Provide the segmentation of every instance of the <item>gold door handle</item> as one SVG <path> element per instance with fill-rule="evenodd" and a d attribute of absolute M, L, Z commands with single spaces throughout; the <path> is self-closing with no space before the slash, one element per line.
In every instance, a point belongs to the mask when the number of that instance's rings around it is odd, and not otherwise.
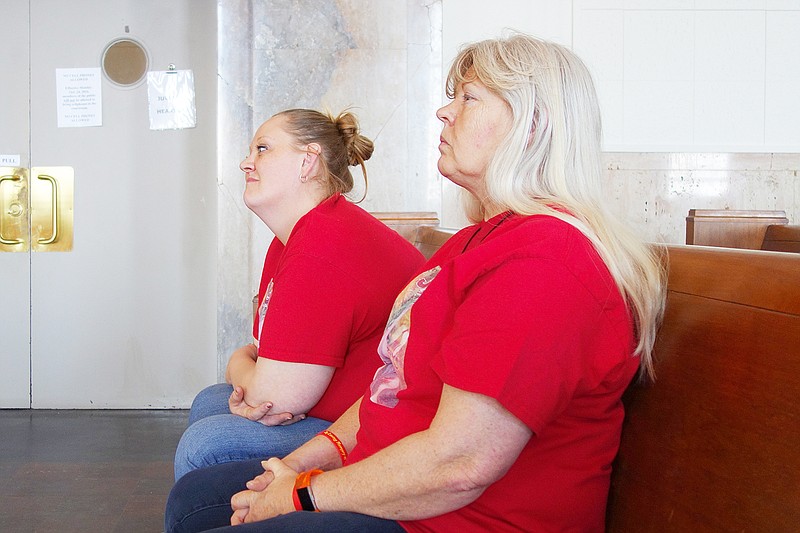
<path fill-rule="evenodd" d="M 30 174 L 38 179 L 31 178 L 30 213 L 31 222 L 30 243 L 33 252 L 66 252 L 72 250 L 73 242 L 73 215 L 74 171 L 72 167 L 33 167 Z"/>
<path fill-rule="evenodd" d="M 53 244 L 58 238 L 58 220 L 59 222 L 58 209 L 59 204 L 58 197 L 58 183 L 52 176 L 46 175 L 38 175 L 37 179 L 48 181 L 52 185 L 51 207 L 52 232 L 50 238 L 38 238 L 38 244 L 45 245 Z"/>

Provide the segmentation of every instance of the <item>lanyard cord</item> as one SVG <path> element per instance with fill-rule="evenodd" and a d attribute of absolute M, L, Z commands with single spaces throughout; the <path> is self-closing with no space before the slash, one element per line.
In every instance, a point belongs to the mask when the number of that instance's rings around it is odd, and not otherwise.
<path fill-rule="evenodd" d="M 509 211 L 494 225 L 492 227 L 480 240 L 478 244 L 482 243 L 491 233 L 505 221 L 513 215 L 513 212 Z M 466 252 L 469 246 L 474 239 L 481 230 L 483 226 L 479 225 L 478 227 L 468 240 L 462 250 L 462 254 Z"/>

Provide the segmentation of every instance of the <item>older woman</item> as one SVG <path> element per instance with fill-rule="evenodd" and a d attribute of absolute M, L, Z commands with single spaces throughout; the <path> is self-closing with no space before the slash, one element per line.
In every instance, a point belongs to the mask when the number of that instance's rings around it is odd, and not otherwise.
<path fill-rule="evenodd" d="M 366 394 L 328 429 L 283 459 L 272 458 L 263 463 L 264 471 L 232 498 L 234 531 L 602 531 L 611 464 L 617 450 L 623 413 L 620 397 L 636 373 L 652 376 L 651 348 L 663 308 L 663 276 L 657 260 L 604 210 L 600 189 L 600 123 L 598 106 L 590 75 L 578 58 L 562 46 L 518 34 L 505 39 L 484 41 L 464 47 L 449 70 L 447 89 L 452 101 L 436 113 L 442 122 L 439 172 L 468 191 L 468 212 L 476 222 L 449 239 L 397 298 L 379 349 L 383 362 Z M 207 486 L 216 487 L 258 472 L 256 463 L 247 462 L 204 473 Z M 199 528 L 224 523 L 220 515 Z M 167 530 L 176 524 L 168 513 Z"/>
<path fill-rule="evenodd" d="M 364 161 L 371 157 L 374 144 L 360 133 L 358 122 L 354 114 L 345 111 L 335 117 L 307 109 L 293 109 L 276 114 L 259 127 L 241 167 L 245 181 L 244 202 L 275 234 L 266 256 L 259 293 L 260 304 L 253 332 L 255 341 L 233 352 L 226 368 L 226 383 L 209 386 L 197 395 L 190 410 L 189 426 L 179 442 L 174 463 L 176 481 L 195 468 L 232 461 L 286 454 L 324 429 L 359 397 L 376 369 L 375 351 L 395 295 L 413 275 L 424 260 L 418 251 L 394 231 L 342 196 L 353 188 L 353 178 L 347 166 L 361 165 L 366 180 Z"/>

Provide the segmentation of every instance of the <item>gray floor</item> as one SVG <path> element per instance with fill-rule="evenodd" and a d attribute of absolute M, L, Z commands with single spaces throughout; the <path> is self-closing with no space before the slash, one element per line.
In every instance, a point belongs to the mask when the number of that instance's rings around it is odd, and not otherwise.
<path fill-rule="evenodd" d="M 153 411 L 0 410 L 0 532 L 159 532 L 163 530 L 163 510 L 166 497 L 172 485 L 172 461 L 175 447 L 186 425 L 188 410 Z"/>

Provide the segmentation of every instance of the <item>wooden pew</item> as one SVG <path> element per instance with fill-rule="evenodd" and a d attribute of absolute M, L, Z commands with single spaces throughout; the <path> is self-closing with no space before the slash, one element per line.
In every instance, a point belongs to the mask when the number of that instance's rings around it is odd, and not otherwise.
<path fill-rule="evenodd" d="M 653 385 L 631 385 L 624 398 L 626 413 L 620 449 L 612 474 L 607 521 L 608 532 L 800 532 L 800 256 L 794 254 L 688 246 L 670 246 L 668 297 L 665 320 L 656 341 L 657 379 Z"/>
<path fill-rule="evenodd" d="M 800 225 L 771 225 L 767 227 L 764 239 L 761 246 L 761 250 L 800 253 Z"/>
<path fill-rule="evenodd" d="M 736 210 L 716 210 L 690 209 L 686 221 L 686 244 L 751 249 L 756 250 L 761 249 L 768 226 L 773 225 L 784 225 L 790 223 L 784 211 Z"/>
<path fill-rule="evenodd" d="M 438 227 L 421 227 L 412 242 L 419 251 L 428 259 L 458 230 Z"/>
<path fill-rule="evenodd" d="M 412 243 L 416 242 L 417 236 L 421 229 L 438 227 L 440 222 L 437 213 L 433 212 L 371 212 L 372 215 L 397 232 L 406 239 Z"/>
<path fill-rule="evenodd" d="M 438 215 L 434 212 L 373 212 L 371 214 L 399 233 L 416 247 L 428 259 L 450 237 L 458 230 L 439 227 Z"/>

